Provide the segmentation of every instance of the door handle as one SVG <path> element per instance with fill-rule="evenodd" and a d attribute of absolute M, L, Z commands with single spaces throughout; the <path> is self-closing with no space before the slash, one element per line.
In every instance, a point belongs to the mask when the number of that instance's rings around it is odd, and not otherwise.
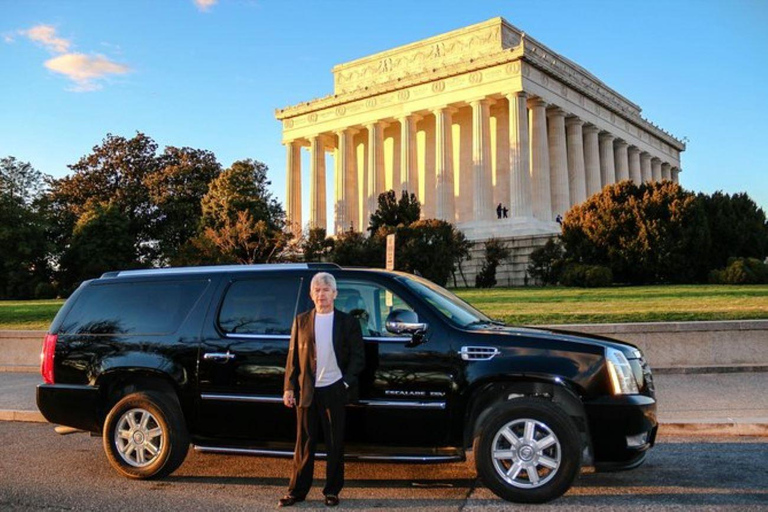
<path fill-rule="evenodd" d="M 235 358 L 236 355 L 228 351 L 225 353 L 205 353 L 202 358 L 205 360 L 224 361 L 228 361 Z"/>

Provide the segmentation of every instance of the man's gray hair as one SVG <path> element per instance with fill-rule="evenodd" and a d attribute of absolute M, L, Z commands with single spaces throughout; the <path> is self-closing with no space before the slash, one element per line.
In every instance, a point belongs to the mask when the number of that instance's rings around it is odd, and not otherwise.
<path fill-rule="evenodd" d="M 336 281 L 333 275 L 326 272 L 319 272 L 313 276 L 310 286 L 312 288 L 314 288 L 316 284 L 323 284 L 328 285 L 335 291 L 337 290 Z"/>

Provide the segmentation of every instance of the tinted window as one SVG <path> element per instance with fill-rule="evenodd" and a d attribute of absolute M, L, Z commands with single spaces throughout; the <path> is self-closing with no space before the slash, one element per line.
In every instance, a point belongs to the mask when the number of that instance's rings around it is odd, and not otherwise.
<path fill-rule="evenodd" d="M 95 284 L 83 290 L 63 324 L 60 331 L 65 334 L 170 334 L 177 330 L 203 292 L 209 281 L 204 280 L 192 281 L 152 282 Z"/>
<path fill-rule="evenodd" d="M 403 309 L 413 311 L 411 307 L 398 296 L 385 287 L 373 282 L 338 280 L 337 285 L 338 294 L 334 304 L 336 308 L 357 318 L 360 323 L 363 335 L 371 337 L 390 336 L 401 336 L 392 334 L 385 329 L 386 318 L 393 309 Z"/>
<path fill-rule="evenodd" d="M 235 281 L 228 289 L 219 314 L 219 325 L 224 332 L 236 334 L 290 335 L 292 323 L 295 314 L 300 282 L 300 278 L 262 278 L 249 280 Z"/>

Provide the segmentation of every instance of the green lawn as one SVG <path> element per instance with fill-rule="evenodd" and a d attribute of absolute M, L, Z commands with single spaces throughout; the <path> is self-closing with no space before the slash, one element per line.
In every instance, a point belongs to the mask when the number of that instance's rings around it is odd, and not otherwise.
<path fill-rule="evenodd" d="M 489 290 L 466 289 L 453 291 L 459 296 L 490 316 L 501 319 L 508 323 L 533 325 L 538 324 L 589 323 L 677 321 L 753 319 L 768 319 L 768 285 L 735 286 L 725 285 L 682 285 L 678 286 L 617 287 L 593 289 L 567 288 L 497 288 Z"/>
<path fill-rule="evenodd" d="M 497 288 L 489 290 L 459 289 L 453 291 L 491 317 L 502 319 L 508 323 L 533 325 L 540 324 L 632 322 L 712 320 L 768 319 L 768 285 L 737 286 L 719 285 L 686 285 L 678 286 L 618 287 L 594 289 L 562 288 Z M 0 301 L 0 329 L 47 329 L 63 300 L 45 300 L 41 301 Z"/>

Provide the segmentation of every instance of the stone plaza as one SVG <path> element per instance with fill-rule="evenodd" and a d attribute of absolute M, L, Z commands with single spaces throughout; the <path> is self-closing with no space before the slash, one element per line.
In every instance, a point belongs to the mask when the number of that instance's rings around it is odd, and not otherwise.
<path fill-rule="evenodd" d="M 379 194 L 390 189 L 414 193 L 422 205 L 422 217 L 452 221 L 470 240 L 478 242 L 471 261 L 464 264 L 466 276 L 472 277 L 483 260 L 481 242 L 495 236 L 513 249 L 513 258 L 500 269 L 499 284 L 518 285 L 525 283 L 525 268 L 530 252 L 560 231 L 559 217 L 606 185 L 628 179 L 637 182 L 679 179 L 683 142 L 642 117 L 640 107 L 607 86 L 584 68 L 556 53 L 499 17 L 487 21 L 333 67 L 334 94 L 275 111 L 283 127 L 283 141 L 287 149 L 286 178 L 286 212 L 290 228 L 297 232 L 307 225 L 337 233 L 350 229 L 365 231 Z M 330 226 L 327 218 L 326 153 L 333 154 L 333 218 Z M 308 218 L 304 219 L 302 209 L 302 177 L 307 175 L 310 189 Z M 309 148 L 308 174 L 302 168 L 301 147 Z"/>

